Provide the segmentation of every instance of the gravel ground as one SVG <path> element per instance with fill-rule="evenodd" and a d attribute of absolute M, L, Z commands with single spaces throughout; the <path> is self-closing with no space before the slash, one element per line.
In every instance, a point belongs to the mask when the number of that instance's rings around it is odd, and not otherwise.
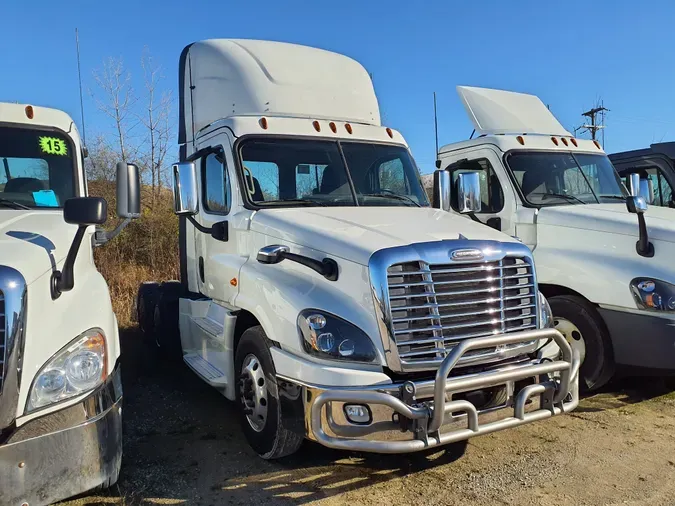
<path fill-rule="evenodd" d="M 142 345 L 139 334 L 132 331 L 123 333 L 125 408 L 124 458 L 120 480 L 111 490 L 60 503 L 71 506 L 112 504 L 131 505 L 168 504 L 212 505 L 231 504 L 286 504 L 357 505 L 404 504 L 443 505 L 466 504 L 573 505 L 584 504 L 675 505 L 675 394 L 669 392 L 672 382 L 656 378 L 626 379 L 611 385 L 603 392 L 585 399 L 574 413 L 503 432 L 472 439 L 467 446 L 403 456 L 382 456 L 333 451 L 308 442 L 293 456 L 273 463 L 260 459 L 249 449 L 236 422 L 234 406 L 183 366 L 164 365 Z"/>

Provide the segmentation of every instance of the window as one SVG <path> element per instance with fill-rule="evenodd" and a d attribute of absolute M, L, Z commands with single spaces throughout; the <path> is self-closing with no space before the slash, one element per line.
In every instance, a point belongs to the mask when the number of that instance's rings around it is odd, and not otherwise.
<path fill-rule="evenodd" d="M 515 179 L 526 202 L 535 206 L 606 203 L 622 201 L 626 198 L 619 177 L 606 155 L 552 152 L 511 152 L 507 158 L 507 164 Z"/>
<path fill-rule="evenodd" d="M 231 201 L 231 192 L 223 152 L 219 151 L 207 155 L 202 161 L 203 171 L 204 193 L 204 206 L 207 211 L 218 214 L 225 214 L 229 213 Z"/>
<path fill-rule="evenodd" d="M 668 207 L 672 207 L 673 197 L 673 190 L 671 186 L 660 168 L 654 166 L 645 168 L 633 168 L 622 171 L 623 181 L 626 187 L 629 188 L 629 179 L 631 173 L 639 173 L 642 179 L 648 179 L 652 184 L 654 195 L 653 205 Z"/>
<path fill-rule="evenodd" d="M 453 188 L 456 188 L 459 174 L 469 172 L 478 172 L 481 186 L 481 209 L 478 213 L 496 213 L 502 210 L 504 205 L 503 191 L 498 178 L 493 168 L 488 160 L 484 158 L 464 163 L 450 171 Z M 453 197 L 451 203 L 452 207 L 457 211 L 458 207 L 456 199 L 457 191 L 452 191 Z"/>
<path fill-rule="evenodd" d="M 0 127 L 0 198 L 8 202 L 8 206 L 18 204 L 29 207 L 56 208 L 62 207 L 66 200 L 76 196 L 75 175 L 76 168 L 72 142 L 66 135 L 58 132 L 37 130 L 14 127 Z"/>
<path fill-rule="evenodd" d="M 406 148 L 392 145 L 315 140 L 261 138 L 245 140 L 241 145 L 240 153 L 246 190 L 250 201 L 258 206 L 354 206 L 358 198 L 358 205 L 369 206 L 417 206 L 428 205 L 426 195 L 422 189 L 417 169 Z"/>

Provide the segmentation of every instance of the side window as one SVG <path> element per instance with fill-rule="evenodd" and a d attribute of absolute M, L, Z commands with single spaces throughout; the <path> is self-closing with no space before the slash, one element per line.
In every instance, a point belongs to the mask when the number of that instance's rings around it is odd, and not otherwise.
<path fill-rule="evenodd" d="M 504 200 L 503 191 L 498 178 L 492 166 L 488 160 L 484 158 L 468 162 L 453 170 L 451 174 L 452 187 L 456 188 L 459 174 L 466 172 L 478 172 L 480 177 L 481 191 L 481 209 L 480 213 L 496 213 L 502 210 L 504 206 Z M 453 190 L 451 202 L 453 209 L 458 210 L 456 198 L 457 192 Z"/>
<path fill-rule="evenodd" d="M 400 158 L 396 158 L 385 162 L 379 166 L 378 171 L 379 185 L 380 189 L 398 194 L 406 195 L 410 193 L 409 186 L 404 167 Z"/>
<path fill-rule="evenodd" d="M 204 209 L 210 212 L 220 214 L 226 214 L 230 212 L 231 198 L 231 191 L 224 157 L 221 151 L 215 153 L 211 153 L 202 159 L 202 171 L 203 191 Z"/>
<path fill-rule="evenodd" d="M 642 179 L 647 178 L 652 184 L 654 195 L 654 200 L 653 205 L 668 207 L 673 199 L 673 190 L 671 186 L 660 168 L 656 167 L 650 167 L 646 168 L 633 168 L 626 170 L 622 170 L 622 180 L 627 189 L 629 186 L 630 173 L 639 173 Z"/>

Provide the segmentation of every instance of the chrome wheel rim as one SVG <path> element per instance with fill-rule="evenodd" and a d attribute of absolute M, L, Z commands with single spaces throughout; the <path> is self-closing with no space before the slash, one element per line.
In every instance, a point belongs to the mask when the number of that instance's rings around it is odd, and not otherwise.
<path fill-rule="evenodd" d="M 242 366 L 240 380 L 240 397 L 243 410 L 249 424 L 254 431 L 261 432 L 264 428 L 266 423 L 268 406 L 267 401 L 267 397 L 266 378 L 261 363 L 255 355 L 250 354 L 245 357 Z"/>
<path fill-rule="evenodd" d="M 570 345 L 573 351 L 576 350 L 579 352 L 581 364 L 583 364 L 585 358 L 586 350 L 585 341 L 581 332 L 577 326 L 568 319 L 556 317 L 554 320 L 554 328 L 560 332 Z"/>

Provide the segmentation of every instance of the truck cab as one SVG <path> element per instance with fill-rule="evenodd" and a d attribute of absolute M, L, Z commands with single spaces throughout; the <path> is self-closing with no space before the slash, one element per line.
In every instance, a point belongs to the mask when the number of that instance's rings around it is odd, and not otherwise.
<path fill-rule="evenodd" d="M 653 143 L 649 148 L 616 153 L 608 155 L 623 181 L 628 187 L 631 174 L 637 174 L 640 179 L 640 194 L 647 200 L 648 204 L 662 207 L 675 208 L 675 201 L 673 195 L 673 188 L 675 188 L 675 142 Z"/>
<path fill-rule="evenodd" d="M 530 249 L 506 235 L 429 205 L 414 160 L 401 133 L 380 123 L 379 107 L 369 75 L 360 64 L 345 56 L 309 47 L 275 42 L 225 39 L 197 42 L 185 48 L 180 60 L 180 129 L 181 161 L 173 167 L 175 211 L 180 215 L 181 282 L 143 285 L 139 291 L 139 323 L 162 352 L 185 362 L 195 373 L 237 405 L 242 427 L 250 445 L 264 458 L 277 458 L 295 452 L 306 437 L 332 448 L 389 453 L 409 452 L 462 440 L 566 412 L 577 406 L 578 359 L 560 333 L 550 328 L 550 313 L 544 297 L 539 295 Z M 548 359 L 538 353 L 546 343 L 557 343 L 556 352 Z"/>
<path fill-rule="evenodd" d="M 118 329 L 107 285 L 93 262 L 93 246 L 103 244 L 113 235 L 96 229 L 109 216 L 104 199 L 88 197 L 80 138 L 72 119 L 62 111 L 28 105 L 0 103 L 0 503 L 8 505 L 45 505 L 99 487 L 107 487 L 117 481 L 122 455 L 122 399 Z M 118 167 L 118 214 L 128 220 L 139 214 L 137 167 L 123 164 Z"/>
<path fill-rule="evenodd" d="M 598 142 L 572 137 L 536 96 L 498 90 L 459 86 L 458 92 L 475 127 L 476 138 L 443 146 L 439 151 L 437 167 L 448 174 L 454 185 L 449 202 L 451 210 L 457 211 L 458 189 L 455 182 L 463 174 L 476 174 L 480 181 L 480 209 L 472 218 L 518 239 L 532 249 L 538 272 L 540 289 L 549 300 L 555 317 L 554 324 L 583 358 L 581 373 L 582 387 L 596 389 L 609 380 L 620 365 L 660 372 L 670 372 L 675 362 L 675 335 L 672 331 L 675 307 L 675 272 L 669 259 L 675 252 L 675 231 L 670 210 L 652 206 L 647 210 L 637 182 L 633 182 L 630 194 Z"/>

